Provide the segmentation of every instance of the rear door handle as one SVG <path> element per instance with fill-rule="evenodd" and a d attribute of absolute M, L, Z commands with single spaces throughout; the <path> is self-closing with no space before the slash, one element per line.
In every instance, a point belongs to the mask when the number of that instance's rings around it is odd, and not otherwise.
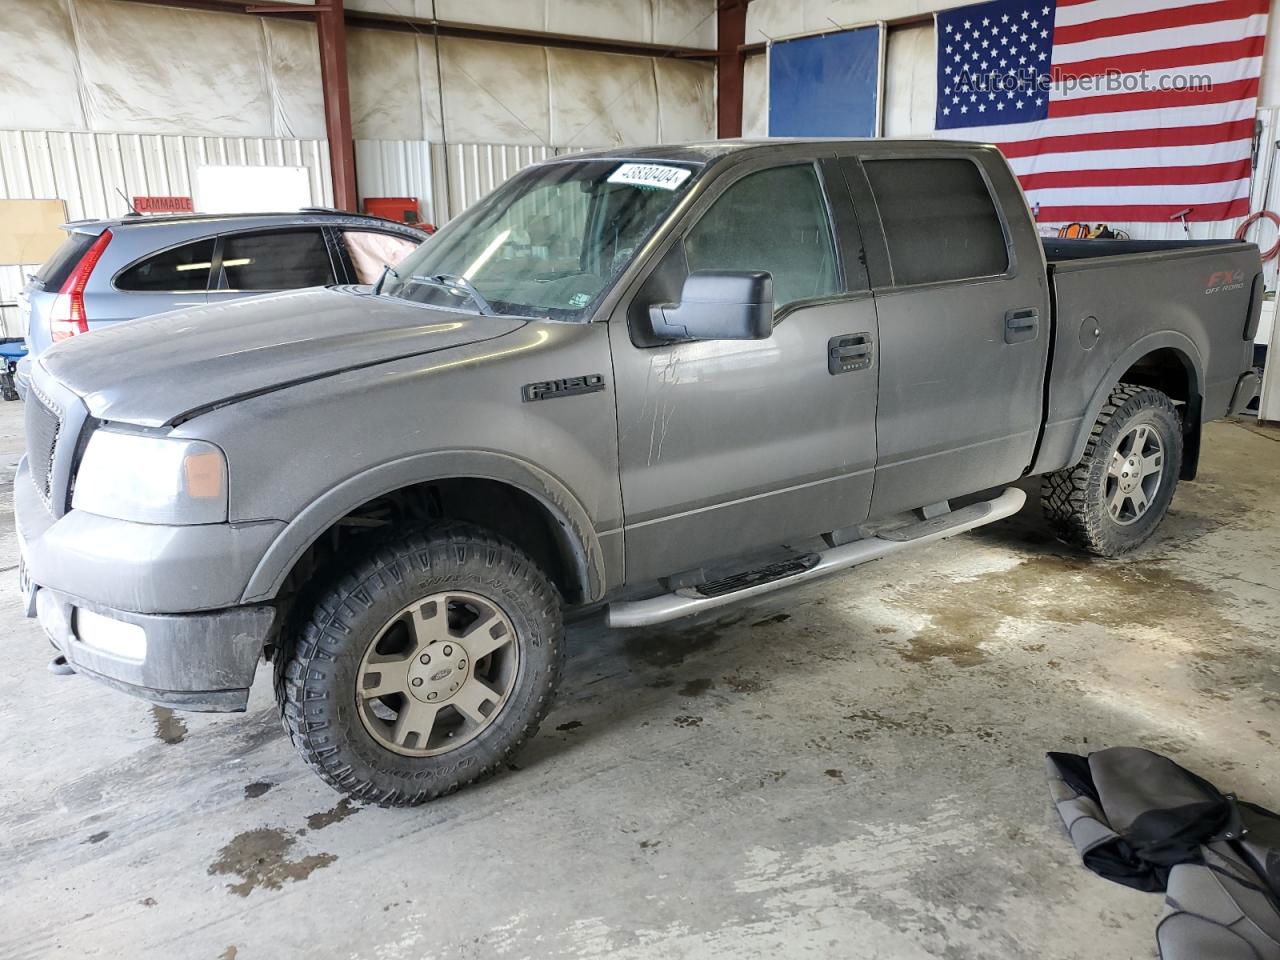
<path fill-rule="evenodd" d="M 868 331 L 831 338 L 828 342 L 828 369 L 830 374 L 834 375 L 870 368 L 872 360 L 872 337 Z"/>
<path fill-rule="evenodd" d="M 1039 317 L 1038 308 L 1030 307 L 1017 309 L 1008 311 L 1005 315 L 1004 340 L 1009 344 L 1034 340 L 1038 333 Z"/>

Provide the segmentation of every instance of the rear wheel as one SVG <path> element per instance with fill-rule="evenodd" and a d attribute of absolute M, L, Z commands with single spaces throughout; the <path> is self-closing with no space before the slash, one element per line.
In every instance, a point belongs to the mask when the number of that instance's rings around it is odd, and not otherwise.
<path fill-rule="evenodd" d="M 416 805 L 488 774 L 534 733 L 550 705 L 564 659 L 559 597 L 545 575 L 513 545 L 473 526 L 451 524 L 423 533 L 415 533 L 381 547 L 326 590 L 290 656 L 279 665 L 277 695 L 285 728 L 306 762 L 334 788 L 386 806 Z"/>
<path fill-rule="evenodd" d="M 1042 491 L 1042 508 L 1061 537 L 1089 552 L 1112 558 L 1129 552 L 1148 540 L 1165 516 L 1177 485 L 1183 451 L 1182 428 L 1177 409 L 1166 395 L 1149 387 L 1120 383 L 1111 394 L 1095 422 L 1082 459 L 1075 467 L 1045 476 Z"/>

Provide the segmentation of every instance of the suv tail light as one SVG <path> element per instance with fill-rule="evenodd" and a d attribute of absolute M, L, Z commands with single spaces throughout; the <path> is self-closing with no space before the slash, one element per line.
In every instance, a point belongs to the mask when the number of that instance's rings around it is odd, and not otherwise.
<path fill-rule="evenodd" d="M 91 273 L 105 251 L 112 238 L 110 230 L 104 230 L 92 244 L 66 278 L 52 306 L 49 316 L 49 329 L 52 341 L 57 342 L 88 331 L 88 319 L 85 311 L 84 292 Z"/>

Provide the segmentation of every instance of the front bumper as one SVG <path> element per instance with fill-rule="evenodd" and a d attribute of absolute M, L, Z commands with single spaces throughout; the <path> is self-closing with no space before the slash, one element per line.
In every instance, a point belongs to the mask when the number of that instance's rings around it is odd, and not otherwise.
<path fill-rule="evenodd" d="M 240 599 L 254 567 L 282 525 L 275 522 L 243 525 L 217 524 L 183 527 L 130 523 L 73 510 L 55 519 L 38 496 L 24 457 L 14 479 L 15 522 L 23 577 L 30 581 L 29 605 L 49 638 L 76 670 L 144 699 L 189 710 L 224 711 L 244 710 L 255 671 L 274 624 L 275 610 L 271 605 L 241 605 Z M 124 646 L 102 642 L 114 632 L 128 636 Z"/>
<path fill-rule="evenodd" d="M 89 603 L 36 585 L 34 597 L 39 622 L 51 641 L 77 671 L 142 699 L 186 710 L 218 712 L 244 711 L 258 661 L 275 619 L 275 609 L 263 604 L 197 614 L 133 614 Z M 91 634 L 82 639 L 80 625 L 86 612 L 137 627 L 145 639 L 136 655 L 123 654 L 93 645 Z"/>

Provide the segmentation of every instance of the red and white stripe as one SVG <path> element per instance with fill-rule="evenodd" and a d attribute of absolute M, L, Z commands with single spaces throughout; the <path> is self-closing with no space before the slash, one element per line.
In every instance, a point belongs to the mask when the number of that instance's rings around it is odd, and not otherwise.
<path fill-rule="evenodd" d="M 1251 149 L 1269 0 L 1057 0 L 1052 61 L 1055 84 L 1050 93 L 1048 117 L 1043 121 L 947 130 L 945 136 L 996 143 L 1008 158 L 1041 222 L 1164 222 L 1190 206 L 1189 221 L 1220 221 L 1246 215 L 1249 204 Z M 1128 75 L 1147 70 L 1148 89 L 1113 92 L 1066 90 L 1062 77 L 1097 76 L 1112 69 Z M 1160 77 L 1209 76 L 1213 86 L 1207 90 L 1153 90 Z"/>

